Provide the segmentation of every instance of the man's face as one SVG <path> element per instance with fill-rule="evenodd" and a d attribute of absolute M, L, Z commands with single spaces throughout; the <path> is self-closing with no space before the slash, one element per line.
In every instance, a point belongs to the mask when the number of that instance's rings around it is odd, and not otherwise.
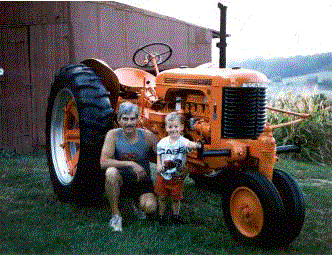
<path fill-rule="evenodd" d="M 175 138 L 179 137 L 184 129 L 183 123 L 182 125 L 178 119 L 175 119 L 175 120 L 167 122 L 165 127 L 166 129 L 166 131 L 171 138 Z"/>
<path fill-rule="evenodd" d="M 118 122 L 121 128 L 123 128 L 124 132 L 129 134 L 135 132 L 138 119 L 135 113 L 132 113 L 128 114 L 123 114 Z"/>

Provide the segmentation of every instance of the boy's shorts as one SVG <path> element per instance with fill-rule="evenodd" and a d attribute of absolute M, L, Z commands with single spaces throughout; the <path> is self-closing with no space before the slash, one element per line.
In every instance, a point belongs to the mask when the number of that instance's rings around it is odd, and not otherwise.
<path fill-rule="evenodd" d="M 120 189 L 120 195 L 126 197 L 130 197 L 137 198 L 146 193 L 153 193 L 153 183 L 151 179 L 150 175 L 146 176 L 144 179 L 139 182 L 137 182 L 137 175 L 130 167 L 126 168 L 121 168 L 119 172 L 122 178 L 123 182 L 123 183 Z"/>
<path fill-rule="evenodd" d="M 184 183 L 183 181 L 175 180 L 164 180 L 161 175 L 157 174 L 155 188 L 155 192 L 158 196 L 163 197 L 169 197 L 176 201 L 179 201 L 183 199 Z"/>

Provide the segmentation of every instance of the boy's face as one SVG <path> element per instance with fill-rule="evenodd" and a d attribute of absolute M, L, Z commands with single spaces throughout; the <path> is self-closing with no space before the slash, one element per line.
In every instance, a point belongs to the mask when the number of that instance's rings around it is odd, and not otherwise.
<path fill-rule="evenodd" d="M 175 120 L 167 122 L 165 127 L 166 131 L 171 138 L 176 138 L 180 136 L 181 135 L 184 128 L 183 123 L 182 125 L 178 119 L 175 119 Z"/>

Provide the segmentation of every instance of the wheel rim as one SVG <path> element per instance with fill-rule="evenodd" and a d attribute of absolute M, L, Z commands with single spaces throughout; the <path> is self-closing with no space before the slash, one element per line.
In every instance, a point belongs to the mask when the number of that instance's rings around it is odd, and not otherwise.
<path fill-rule="evenodd" d="M 80 138 L 79 119 L 77 107 L 74 97 L 71 91 L 65 88 L 58 93 L 53 105 L 50 136 L 51 140 L 51 150 L 53 163 L 58 180 L 63 184 L 67 185 L 71 183 L 76 173 L 80 150 L 79 148 L 80 144 Z"/>
<path fill-rule="evenodd" d="M 230 200 L 230 211 L 232 219 L 236 227 L 241 234 L 249 238 L 257 237 L 261 232 L 263 227 L 264 215 L 263 209 L 259 199 L 253 190 L 247 187 L 238 187 L 233 193 Z"/>

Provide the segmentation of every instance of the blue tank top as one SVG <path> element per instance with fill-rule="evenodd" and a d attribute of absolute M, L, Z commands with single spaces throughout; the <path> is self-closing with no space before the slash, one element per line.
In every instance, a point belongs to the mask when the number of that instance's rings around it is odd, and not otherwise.
<path fill-rule="evenodd" d="M 150 169 L 149 162 L 150 154 L 149 156 L 150 148 L 145 140 L 144 134 L 144 130 L 139 128 L 135 130 L 137 130 L 138 138 L 135 143 L 130 143 L 123 133 L 123 129 L 119 128 L 116 132 L 115 153 L 115 159 L 123 161 L 134 161 L 141 165 L 146 171 L 149 176 L 150 174 Z"/>

